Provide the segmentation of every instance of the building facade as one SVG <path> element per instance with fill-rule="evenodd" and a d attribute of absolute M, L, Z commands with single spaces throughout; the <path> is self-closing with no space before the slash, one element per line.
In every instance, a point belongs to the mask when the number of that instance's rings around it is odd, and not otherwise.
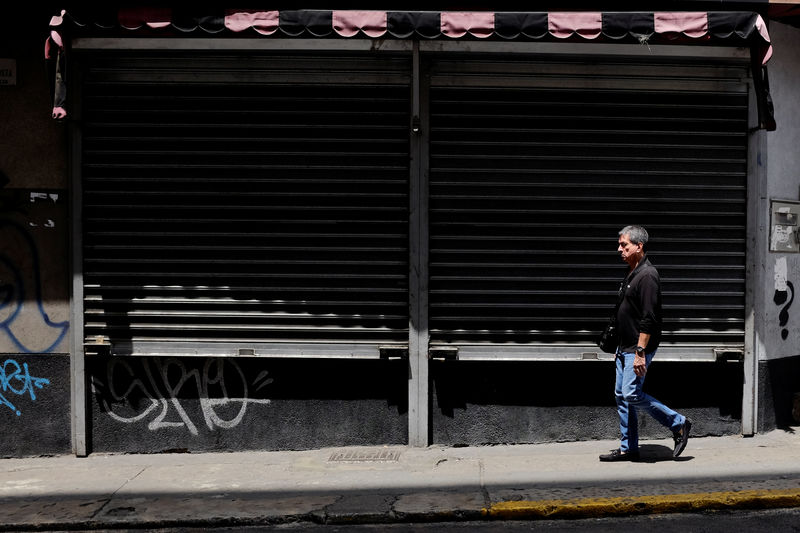
<path fill-rule="evenodd" d="M 626 268 L 616 253 L 617 230 L 634 222 L 650 229 L 649 254 L 663 277 L 665 338 L 646 386 L 654 395 L 693 417 L 697 436 L 762 432 L 798 423 L 792 414 L 800 387 L 800 338 L 793 306 L 799 255 L 800 180 L 794 177 L 799 35 L 789 7 L 734 4 L 729 10 L 569 11 L 406 10 L 215 10 L 139 9 L 63 12 L 42 28 L 43 40 L 9 39 L 0 67 L 8 66 L 2 105 L 3 238 L 0 349 L 4 358 L 0 404 L 9 430 L 1 452 L 5 457 L 56 453 L 266 450 L 352 445 L 470 445 L 616 438 L 612 358 L 595 347 Z M 642 436 L 663 438 L 662 429 L 642 419 Z M 48 59 L 42 67 L 41 44 L 46 39 Z"/>

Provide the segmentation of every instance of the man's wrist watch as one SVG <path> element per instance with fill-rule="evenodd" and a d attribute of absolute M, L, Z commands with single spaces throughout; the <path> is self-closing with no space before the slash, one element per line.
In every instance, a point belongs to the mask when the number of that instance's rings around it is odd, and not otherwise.
<path fill-rule="evenodd" d="M 645 348 L 641 346 L 637 346 L 635 349 L 635 353 L 643 353 L 645 352 Z"/>

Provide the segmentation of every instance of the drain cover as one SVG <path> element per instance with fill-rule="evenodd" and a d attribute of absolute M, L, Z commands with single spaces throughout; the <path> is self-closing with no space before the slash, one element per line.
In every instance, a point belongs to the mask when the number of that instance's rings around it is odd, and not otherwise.
<path fill-rule="evenodd" d="M 379 450 L 347 450 L 333 452 L 329 459 L 329 462 L 394 462 L 398 461 L 400 454 L 400 450 L 388 450 L 383 449 Z"/>

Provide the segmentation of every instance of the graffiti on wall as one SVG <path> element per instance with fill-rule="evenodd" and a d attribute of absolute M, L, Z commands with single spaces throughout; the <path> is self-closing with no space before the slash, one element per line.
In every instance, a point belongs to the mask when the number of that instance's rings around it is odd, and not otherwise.
<path fill-rule="evenodd" d="M 794 287 L 791 281 L 788 280 L 788 266 L 786 258 L 782 257 L 776 261 L 775 270 L 775 290 L 773 298 L 773 302 L 781 308 L 778 315 L 778 320 L 781 331 L 780 335 L 783 340 L 787 340 L 789 333 L 787 326 L 789 319 L 789 311 L 794 299 Z"/>
<path fill-rule="evenodd" d="M 7 359 L 0 368 L 0 406 L 4 406 L 8 408 L 18 416 L 21 416 L 21 411 L 9 400 L 15 396 L 20 397 L 28 396 L 31 401 L 36 401 L 36 389 L 42 389 L 45 385 L 49 385 L 50 381 L 45 378 L 31 376 L 27 363 L 20 364 L 15 360 L 11 359 Z"/>
<path fill-rule="evenodd" d="M 786 327 L 789 320 L 789 311 L 794 299 L 794 288 L 791 281 L 787 281 L 786 285 L 787 291 L 780 291 L 776 290 L 774 296 L 773 300 L 776 305 L 781 306 L 778 318 L 779 318 L 779 326 L 781 329 L 781 338 L 784 340 L 788 339 L 789 331 Z"/>
<path fill-rule="evenodd" d="M 234 428 L 241 423 L 250 404 L 270 404 L 270 399 L 251 397 L 251 393 L 256 393 L 272 382 L 267 371 L 262 371 L 249 384 L 247 378 L 235 360 L 227 358 L 206 359 L 202 367 L 193 367 L 185 361 L 178 358 L 161 359 L 155 358 L 112 358 L 107 362 L 104 379 L 94 375 L 92 382 L 93 389 L 103 412 L 118 422 L 129 424 L 143 423 L 150 431 L 184 429 L 196 437 L 203 426 L 210 431 Z"/>
<path fill-rule="evenodd" d="M 20 191 L 15 191 L 14 195 L 6 194 L 3 198 L 4 216 L 0 221 L 0 288 L 0 339 L 9 342 L 9 348 L 22 353 L 44 353 L 54 351 L 65 338 L 69 327 L 69 322 L 52 320 L 45 307 L 43 279 L 42 273 L 45 267 L 42 263 L 36 239 L 32 232 L 52 230 L 55 226 L 54 216 L 46 207 L 41 209 L 27 207 L 19 201 Z M 26 196 L 26 204 L 57 204 L 60 195 L 53 193 L 28 192 Z M 57 269 L 65 269 L 63 258 L 56 257 L 51 259 Z"/>

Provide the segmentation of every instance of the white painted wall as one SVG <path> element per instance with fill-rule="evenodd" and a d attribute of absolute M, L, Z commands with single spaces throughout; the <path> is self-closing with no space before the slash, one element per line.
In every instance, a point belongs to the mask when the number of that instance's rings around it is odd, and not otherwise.
<path fill-rule="evenodd" d="M 768 65 L 771 92 L 774 104 L 777 127 L 776 131 L 767 133 L 767 198 L 762 200 L 764 204 L 765 227 L 769 233 L 770 201 L 775 199 L 800 201 L 800 29 L 772 21 L 769 28 L 774 54 Z M 757 308 L 763 309 L 763 317 L 757 317 L 756 324 L 764 349 L 759 359 L 776 359 L 800 354 L 800 297 L 796 296 L 791 304 L 792 292 L 788 285 L 793 285 L 795 291 L 800 291 L 800 253 L 775 253 L 765 249 L 766 259 L 764 263 L 764 286 L 762 291 L 756 291 L 756 298 L 761 301 Z M 776 304 L 776 290 L 781 291 L 778 295 Z M 781 311 L 785 312 L 782 320 Z"/>

